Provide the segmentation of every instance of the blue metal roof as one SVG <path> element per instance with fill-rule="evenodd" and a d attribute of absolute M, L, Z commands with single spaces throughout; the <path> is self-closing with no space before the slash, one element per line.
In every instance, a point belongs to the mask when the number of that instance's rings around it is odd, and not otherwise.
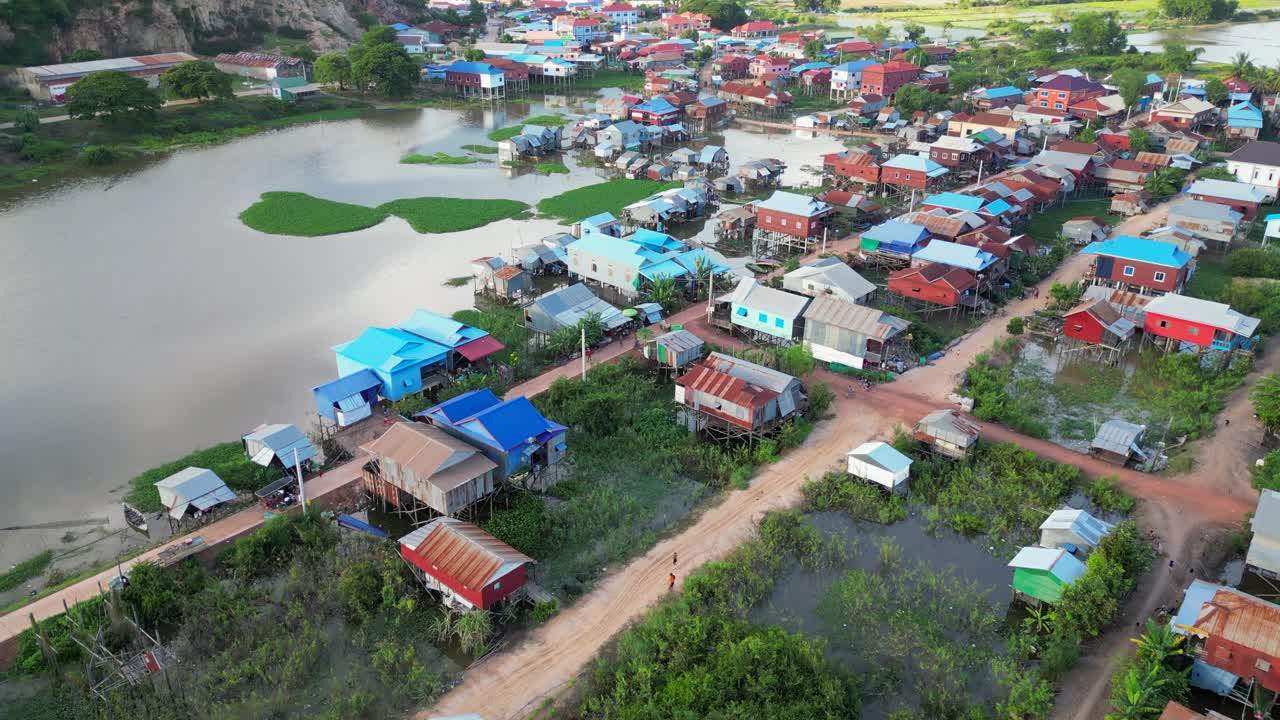
<path fill-rule="evenodd" d="M 917 171 L 926 173 L 930 178 L 947 173 L 947 168 L 925 157 L 907 154 L 899 154 L 884 163 L 882 167 Z"/>
<path fill-rule="evenodd" d="M 459 61 L 452 64 L 447 67 L 448 71 L 476 74 L 495 75 L 502 74 L 502 70 L 486 63 L 480 62 Z"/>
<path fill-rule="evenodd" d="M 1228 109 L 1228 125 L 1232 127 L 1255 128 L 1261 129 L 1263 125 L 1263 113 L 1251 103 L 1246 101 L 1235 104 Z"/>
<path fill-rule="evenodd" d="M 923 205 L 931 205 L 951 209 L 977 212 L 982 208 L 984 202 L 983 198 L 952 192 L 943 192 L 926 197 Z"/>
<path fill-rule="evenodd" d="M 980 272 L 996 262 L 997 258 L 993 254 L 978 248 L 942 240 L 935 239 L 925 247 L 913 253 L 913 259 L 918 259 L 930 262 L 935 262 L 976 272 Z"/>
<path fill-rule="evenodd" d="M 482 437 L 488 437 L 502 450 L 509 450 L 521 447 L 531 439 L 537 440 L 546 434 L 564 431 L 566 428 L 543 417 L 526 397 L 521 396 L 494 405 L 459 423 L 462 428 Z"/>
<path fill-rule="evenodd" d="M 873 60 L 857 60 L 840 64 L 833 67 L 833 72 L 838 70 L 852 73 L 861 71 L 869 66 L 880 64 Z"/>
<path fill-rule="evenodd" d="M 790 72 L 795 75 L 811 70 L 816 70 L 827 69 L 832 67 L 831 63 L 821 62 L 809 62 L 792 67 Z"/>
<path fill-rule="evenodd" d="M 646 261 L 641 246 L 626 240 L 594 232 L 588 232 L 569 246 L 570 250 L 577 250 L 639 269 Z"/>
<path fill-rule="evenodd" d="M 977 96 L 989 99 L 996 99 L 1013 96 L 1022 96 L 1025 91 L 1013 86 L 1002 86 L 1000 87 L 988 88 L 974 92 Z"/>
<path fill-rule="evenodd" d="M 997 215 L 1005 213 L 1013 209 L 1013 206 L 1011 205 L 1003 199 L 998 199 L 987 204 L 982 210 L 982 212 L 992 215 Z"/>
<path fill-rule="evenodd" d="M 390 27 L 398 31 L 404 31 L 410 29 L 410 26 L 404 23 L 398 22 L 390 25 Z"/>
<path fill-rule="evenodd" d="M 1089 243 L 1081 252 L 1085 254 L 1105 255 L 1176 268 L 1181 268 L 1191 261 L 1191 256 L 1169 243 L 1128 236 L 1119 236 L 1105 241 Z"/>
<path fill-rule="evenodd" d="M 379 538 L 387 538 L 388 534 L 385 530 L 375 527 L 352 516 L 346 513 L 337 515 L 337 523 L 341 526 L 343 526 L 366 533 Z"/>
<path fill-rule="evenodd" d="M 488 387 L 461 394 L 419 413 L 414 417 L 428 417 L 440 419 L 450 424 L 455 424 L 475 415 L 485 409 L 497 405 L 500 401 L 494 393 Z"/>
<path fill-rule="evenodd" d="M 608 224 L 617 223 L 618 219 L 610 212 L 604 212 L 589 217 L 580 221 L 580 226 L 588 228 L 597 228 Z"/>
<path fill-rule="evenodd" d="M 418 309 L 398 328 L 449 348 L 454 348 L 471 341 L 486 336 L 487 332 L 429 311 Z"/>
<path fill-rule="evenodd" d="M 387 328 L 369 327 L 355 340 L 333 347 L 334 351 L 367 368 L 389 372 L 417 365 L 426 365 L 444 361 L 448 354 L 448 348 L 419 336 L 397 328 Z"/>
<path fill-rule="evenodd" d="M 1268 222 L 1275 220 L 1280 220 L 1280 213 L 1272 213 L 1264 217 L 1264 220 Z"/>
<path fill-rule="evenodd" d="M 892 243 L 908 245 L 913 245 L 929 236 L 928 230 L 923 226 L 892 219 L 864 232 L 861 237 L 884 243 Z"/>
<path fill-rule="evenodd" d="M 381 381 L 373 371 L 368 369 L 363 369 L 332 381 L 313 388 L 313 395 L 318 413 L 331 420 L 336 419 L 334 405 L 340 401 L 358 394 L 362 394 L 381 389 Z"/>
<path fill-rule="evenodd" d="M 678 251 L 684 250 L 687 246 L 682 242 L 667 234 L 648 229 L 639 228 L 629 239 L 634 243 L 664 252 L 673 250 Z"/>
<path fill-rule="evenodd" d="M 647 101 L 633 107 L 634 110 L 661 114 L 664 113 L 676 112 L 677 108 L 668 101 L 663 98 L 659 97 Z"/>
<path fill-rule="evenodd" d="M 1162 84 L 1166 81 L 1159 75 L 1155 73 L 1148 73 L 1146 77 L 1146 84 Z"/>

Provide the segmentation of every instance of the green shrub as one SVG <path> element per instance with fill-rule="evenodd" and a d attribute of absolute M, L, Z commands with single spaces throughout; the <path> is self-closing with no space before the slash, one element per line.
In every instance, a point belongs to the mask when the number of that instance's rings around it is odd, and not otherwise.
<path fill-rule="evenodd" d="M 496 221 L 514 217 L 530 209 L 527 204 L 519 201 L 503 199 L 480 199 L 429 197 L 420 197 L 392 201 L 379 206 L 378 211 L 397 216 L 407 221 L 414 230 L 421 233 L 448 233 L 481 227 Z"/>
<path fill-rule="evenodd" d="M 301 514 L 291 513 L 272 517 L 251 534 L 237 540 L 219 556 L 220 563 L 240 577 L 253 577 L 265 575 L 277 569 L 299 550 L 317 550 L 331 547 L 337 541 L 337 534 L 331 522 L 323 518 L 317 510 Z"/>
<path fill-rule="evenodd" d="M 81 151 L 80 158 L 84 163 L 93 166 L 105 166 L 113 163 L 119 160 L 121 156 L 119 152 L 109 146 L 93 145 L 85 148 Z"/>
<path fill-rule="evenodd" d="M 353 204 L 331 201 L 296 192 L 268 192 L 262 194 L 261 199 L 240 214 L 241 221 L 250 228 L 269 234 L 309 237 L 330 235 L 358 231 L 381 223 L 386 217 L 386 211 Z"/>
<path fill-rule="evenodd" d="M 559 602 L 553 599 L 549 601 L 544 601 L 536 603 L 532 612 L 532 618 L 535 623 L 539 624 L 543 624 L 559 613 Z"/>
<path fill-rule="evenodd" d="M 18 154 L 20 159 L 35 163 L 40 163 L 54 160 L 67 155 L 71 152 L 71 145 L 63 141 L 41 137 L 28 133 L 22 136 L 22 144 Z"/>
<path fill-rule="evenodd" d="M 32 557 L 16 564 L 13 568 L 0 575 L 0 592 L 11 590 L 42 574 L 53 561 L 53 554 L 51 550 L 45 550 Z"/>
<path fill-rule="evenodd" d="M 1013 336 L 1019 336 L 1023 334 L 1024 330 L 1024 321 L 1022 317 L 1013 317 L 1008 322 L 1006 326 L 1006 331 Z"/>
<path fill-rule="evenodd" d="M 1084 491 L 1093 503 L 1102 511 L 1128 514 L 1135 507 L 1135 500 L 1121 489 L 1116 478 L 1112 477 L 1101 477 L 1093 480 L 1085 486 Z"/>
<path fill-rule="evenodd" d="M 900 495 L 890 495 L 878 486 L 844 473 L 829 472 L 819 479 L 807 483 L 802 487 L 806 512 L 817 512 L 840 510 L 845 512 L 856 519 L 891 524 L 904 520 L 908 514 L 905 500 Z"/>
<path fill-rule="evenodd" d="M 144 512 L 154 512 L 162 509 L 155 483 L 188 467 L 198 467 L 212 470 L 233 490 L 240 492 L 254 491 L 268 484 L 280 471 L 255 465 L 245 455 L 241 441 L 232 441 L 196 451 L 176 460 L 145 471 L 130 480 L 130 488 L 124 499 Z"/>
<path fill-rule="evenodd" d="M 599 213 L 609 212 L 619 216 L 622 207 L 667 189 L 683 187 L 681 182 L 663 182 L 640 179 L 616 179 L 571 190 L 539 201 L 537 207 L 539 213 L 556 218 L 564 222 L 574 222 Z"/>
<path fill-rule="evenodd" d="M 455 156 L 442 152 L 438 152 L 431 155 L 425 155 L 417 153 L 412 153 L 404 157 L 400 160 L 401 164 L 457 165 L 478 163 L 480 160 L 476 158 L 468 156 Z"/>
<path fill-rule="evenodd" d="M 511 503 L 510 507 L 495 510 L 489 518 L 481 523 L 483 529 L 520 551 L 536 559 L 545 558 L 552 548 L 551 528 L 544 503 L 536 497 L 529 495 L 522 495 Z"/>

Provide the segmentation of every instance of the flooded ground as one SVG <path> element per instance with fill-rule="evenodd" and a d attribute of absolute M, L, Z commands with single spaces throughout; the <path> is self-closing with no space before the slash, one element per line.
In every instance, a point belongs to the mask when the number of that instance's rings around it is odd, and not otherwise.
<path fill-rule="evenodd" d="M 1234 55 L 1240 52 L 1247 52 L 1256 66 L 1274 67 L 1280 60 L 1280 45 L 1274 41 L 1280 30 L 1280 20 L 1267 22 L 1222 24 L 1179 30 L 1166 30 L 1143 33 L 1129 33 L 1128 42 L 1142 52 L 1162 52 L 1164 44 L 1170 40 L 1178 40 L 1191 47 L 1204 48 L 1204 53 L 1200 58 L 1201 62 L 1230 63 Z"/>
<path fill-rule="evenodd" d="M 784 575 L 768 598 L 751 611 L 750 620 L 826 639 L 828 654 L 842 665 L 864 677 L 871 686 L 861 717 L 876 720 L 904 707 L 920 711 L 921 695 L 917 682 L 986 707 L 993 707 L 1001 692 L 990 669 L 991 660 L 1003 654 L 1002 630 L 1009 615 L 1011 571 L 982 544 L 982 538 L 970 539 L 945 530 L 930 535 L 920 512 L 891 526 L 857 522 L 840 512 L 810 514 L 813 525 L 846 541 L 849 559 L 835 568 L 812 570 L 797 567 Z M 854 596 L 870 598 L 891 597 L 899 612 L 877 605 L 858 609 Z M 904 621 L 919 629 L 918 639 L 898 630 Z M 920 611 L 932 617 L 903 617 Z M 918 641 L 933 647 L 912 647 Z"/>
<path fill-rule="evenodd" d="M 446 236 L 419 235 L 396 217 L 358 233 L 317 238 L 269 237 L 244 227 L 236 217 L 265 191 L 290 190 L 363 205 L 425 195 L 513 199 L 530 202 L 602 180 L 598 171 L 565 154 L 566 175 L 505 174 L 493 161 L 462 166 L 402 165 L 398 159 L 411 152 L 461 154 L 462 144 L 493 144 L 485 134 L 531 115 L 587 109 L 578 97 L 548 96 L 537 102 L 513 102 L 491 108 L 388 111 L 357 120 L 302 126 L 138 162 L 117 175 L 92 174 L 0 198 L 0 304 L 0 342 L 10 350 L 0 362 L 5 379 L 0 395 L 0 487 L 7 501 L 0 509 L 0 528 L 109 517 L 108 533 L 122 527 L 116 491 L 139 471 L 204 446 L 238 437 L 262 422 L 310 423 L 310 388 L 335 376 L 330 346 L 350 339 L 370 324 L 395 324 L 419 306 L 446 313 L 472 305 L 472 290 L 441 285 L 448 278 L 468 274 L 473 257 L 500 253 L 565 228 L 546 220 L 506 221 Z M 733 165 L 766 155 L 787 161 L 787 184 L 813 183 L 814 177 L 803 169 L 841 143 L 733 128 L 705 140 L 726 145 Z M 0 543 L 0 562 L 15 562 L 48 547 L 61 550 L 65 529 L 5 531 Z M 107 541 L 84 561 L 111 558 L 131 545 Z"/>

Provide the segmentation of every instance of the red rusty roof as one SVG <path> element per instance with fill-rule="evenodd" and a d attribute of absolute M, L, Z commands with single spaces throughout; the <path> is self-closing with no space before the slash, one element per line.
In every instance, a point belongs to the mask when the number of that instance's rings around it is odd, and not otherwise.
<path fill-rule="evenodd" d="M 704 364 L 700 363 L 693 366 L 689 372 L 678 378 L 676 382 L 681 386 L 719 398 L 736 405 L 754 409 L 765 405 L 771 400 L 777 397 L 778 393 L 717 370 Z M 742 419 L 732 418 L 739 424 L 744 423 Z M 750 427 L 752 421 L 746 420 L 746 426 Z"/>
<path fill-rule="evenodd" d="M 1219 638 L 1236 644 L 1270 657 L 1280 657 L 1280 606 L 1228 589 L 1219 589 L 1210 601 L 1204 604 L 1195 623 L 1195 627 L 1212 638 Z"/>
<path fill-rule="evenodd" d="M 299 58 L 266 53 L 246 52 L 223 53 L 216 56 L 214 62 L 218 63 L 250 67 L 273 67 L 278 64 L 293 65 L 303 62 Z"/>
<path fill-rule="evenodd" d="M 132 59 L 144 65 L 179 64 L 184 62 L 196 60 L 194 56 L 181 52 L 169 53 L 135 56 Z"/>
<path fill-rule="evenodd" d="M 469 590 L 479 590 L 502 575 L 501 570 L 508 566 L 507 572 L 533 560 L 475 525 L 452 518 L 443 517 L 433 521 L 401 540 L 407 551 L 414 555 L 420 568 L 438 576 L 447 576 Z M 425 530 L 425 538 L 417 543 L 417 536 Z"/>

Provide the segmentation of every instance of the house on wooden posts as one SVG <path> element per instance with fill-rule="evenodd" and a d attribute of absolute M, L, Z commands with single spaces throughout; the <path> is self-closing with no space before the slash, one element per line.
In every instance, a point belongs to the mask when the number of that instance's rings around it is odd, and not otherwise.
<path fill-rule="evenodd" d="M 864 303 L 877 288 L 837 257 L 829 257 L 810 261 L 783 275 L 783 289 L 795 293 L 812 297 L 830 297 L 849 303 Z"/>
<path fill-rule="evenodd" d="M 615 331 L 630 322 L 620 310 L 601 299 L 582 283 L 576 283 L 539 296 L 524 309 L 525 325 L 542 334 L 550 334 L 561 328 L 577 328 L 580 322 L 593 313 L 598 315 L 609 333 Z"/>
<path fill-rule="evenodd" d="M 371 370 L 366 368 L 313 388 L 313 395 L 319 417 L 330 421 L 341 427 L 349 426 L 370 416 L 372 412 L 372 405 L 376 403 L 383 381 Z"/>
<path fill-rule="evenodd" d="M 992 169 L 994 153 L 972 136 L 963 138 L 948 135 L 944 135 L 929 145 L 929 159 L 940 165 L 950 169 L 965 170 L 979 167 L 980 162 L 984 162 L 987 169 Z"/>
<path fill-rule="evenodd" d="M 533 560 L 475 525 L 448 517 L 440 517 L 427 523 L 399 540 L 400 555 L 410 566 L 417 578 L 429 589 L 439 593 L 447 606 L 464 611 L 475 609 L 488 610 L 523 588 L 527 580 L 527 567 Z"/>
<path fill-rule="evenodd" d="M 884 185 L 908 190 L 925 190 L 937 186 L 948 173 L 947 168 L 927 158 L 916 155 L 901 154 L 892 158 L 881 166 L 881 181 Z"/>
<path fill-rule="evenodd" d="M 859 369 L 867 368 L 900 367 L 900 357 L 910 357 L 910 352 L 904 334 L 910 323 L 878 309 L 856 304 L 824 294 L 813 299 L 803 311 L 803 337 L 805 346 L 810 349 L 815 359 Z"/>
<path fill-rule="evenodd" d="M 1112 418 L 1101 425 L 1090 444 L 1089 453 L 1109 463 L 1124 466 L 1135 456 L 1145 460 L 1146 454 L 1141 448 L 1141 443 L 1145 434 L 1146 426 L 1128 422 L 1117 418 Z"/>
<path fill-rule="evenodd" d="M 1008 564 L 1014 571 L 1012 584 L 1015 597 L 1037 608 L 1042 604 L 1055 605 L 1060 601 L 1064 590 L 1085 574 L 1085 564 L 1061 548 L 1023 547 Z"/>
<path fill-rule="evenodd" d="M 445 68 L 445 84 L 453 88 L 462 97 L 485 99 L 505 99 L 505 75 L 503 70 L 485 62 L 458 61 Z"/>
<path fill-rule="evenodd" d="M 1195 98 L 1185 98 L 1152 111 L 1150 118 L 1152 124 L 1166 124 L 1177 129 L 1195 131 L 1203 125 L 1217 124 L 1218 109 L 1211 103 Z"/>
<path fill-rule="evenodd" d="M 906 298 L 913 299 L 926 304 L 945 307 L 972 306 L 976 304 L 976 288 L 978 284 L 976 275 L 968 270 L 939 263 L 931 263 L 926 265 L 906 268 L 892 272 L 888 277 L 888 292 Z"/>
<path fill-rule="evenodd" d="M 306 468 L 319 459 L 317 451 L 311 440 L 293 424 L 262 424 L 241 438 L 246 456 L 255 464 L 265 467 L 274 467 L 290 472 L 295 466 L 295 462 Z"/>
<path fill-rule="evenodd" d="M 1245 568 L 1269 580 L 1280 579 L 1280 492 L 1263 488 L 1250 524 L 1253 534 L 1245 561 Z"/>
<path fill-rule="evenodd" d="M 371 457 L 362 470 L 364 487 L 382 506 L 415 513 L 425 506 L 440 515 L 453 516 L 492 493 L 498 481 L 497 465 L 471 445 L 430 424 L 401 421 L 393 424 L 384 434 L 360 448 Z"/>
<path fill-rule="evenodd" d="M 1240 213 L 1244 221 L 1249 222 L 1255 218 L 1260 207 L 1266 203 L 1267 199 L 1266 193 L 1252 185 L 1245 183 L 1212 179 L 1196 179 L 1185 193 L 1194 199 L 1226 206 Z"/>
<path fill-rule="evenodd" d="M 1171 293 L 1156 298 L 1147 304 L 1143 329 L 1150 339 L 1167 350 L 1177 349 L 1186 352 L 1198 352 L 1209 350 L 1228 352 L 1251 348 L 1260 322 L 1258 318 L 1248 317 L 1234 310 L 1229 305 Z"/>
<path fill-rule="evenodd" d="M 1108 228 L 1107 223 L 1099 218 L 1092 216 L 1081 216 L 1070 219 L 1062 225 L 1061 234 L 1077 246 L 1084 246 L 1094 242 L 1099 242 L 1107 240 Z"/>
<path fill-rule="evenodd" d="M 167 511 L 168 517 L 171 521 L 181 521 L 189 514 L 198 515 L 212 510 L 223 503 L 235 500 L 236 495 L 216 473 L 209 469 L 193 467 L 188 467 L 155 483 L 161 503 Z"/>
<path fill-rule="evenodd" d="M 912 255 L 911 265 L 917 267 L 932 264 L 940 264 L 969 271 L 974 274 L 981 284 L 988 284 L 1003 276 L 1008 263 L 999 256 L 975 246 L 965 245 L 944 240 L 935 239 Z"/>
<path fill-rule="evenodd" d="M 706 346 L 698 336 L 687 330 L 682 329 L 671 331 L 653 338 L 644 344 L 643 355 L 660 367 L 678 372 L 702 358 Z"/>
<path fill-rule="evenodd" d="M 632 107 L 630 111 L 630 119 L 640 125 L 651 126 L 655 125 L 662 126 L 670 125 L 677 122 L 680 116 L 680 110 L 661 96 Z"/>
<path fill-rule="evenodd" d="M 830 171 L 838 181 L 842 180 L 851 183 L 874 185 L 880 181 L 881 169 L 876 157 L 870 153 L 850 153 L 835 160 L 830 166 Z"/>
<path fill-rule="evenodd" d="M 930 240 L 930 233 L 925 227 L 895 219 L 891 219 L 866 231 L 861 235 L 860 248 L 864 253 L 875 253 L 904 262 L 909 262 L 910 257 Z"/>
<path fill-rule="evenodd" d="M 760 339 L 777 344 L 791 344 L 801 337 L 803 312 L 811 300 L 809 297 L 775 289 L 759 282 L 752 277 L 741 278 L 733 291 L 716 299 L 711 318 L 712 324 L 729 329 L 736 326 Z"/>
<path fill-rule="evenodd" d="M 1067 507 L 1055 511 L 1040 525 L 1040 546 L 1051 549 L 1064 548 L 1073 553 L 1073 548 L 1087 552 L 1096 548 L 1104 536 L 1114 529 L 1113 525 L 1096 518 L 1084 510 Z"/>
<path fill-rule="evenodd" d="M 877 484 L 893 493 L 906 493 L 912 460 L 895 449 L 887 443 L 875 441 L 865 443 L 847 452 L 847 470 L 850 475 Z"/>
<path fill-rule="evenodd" d="M 676 379 L 675 400 L 683 408 L 683 422 L 692 430 L 711 430 L 723 435 L 735 436 L 747 433 L 767 432 L 803 411 L 808 400 L 798 379 L 784 373 L 713 351 L 705 360 L 693 364 L 688 372 Z"/>
<path fill-rule="evenodd" d="M 835 215 L 835 209 L 828 204 L 813 197 L 780 191 L 776 191 L 768 198 L 755 203 L 757 217 L 755 238 L 767 251 L 795 252 L 804 253 L 829 231 L 829 225 Z"/>
<path fill-rule="evenodd" d="M 933 452 L 953 458 L 964 458 L 976 444 L 979 438 L 979 431 L 977 426 L 967 420 L 954 410 L 944 409 L 931 412 L 916 423 L 913 429 L 913 437 L 928 446 Z"/>
<path fill-rule="evenodd" d="M 371 370 L 381 381 L 380 396 L 392 401 L 440 386 L 447 382 L 447 362 L 449 349 L 412 333 L 396 328 L 369 327 L 356 340 L 333 346 L 339 375 L 344 376 L 364 370 Z"/>
<path fill-rule="evenodd" d="M 1193 232 L 1206 240 L 1214 241 L 1219 249 L 1226 251 L 1242 230 L 1243 214 L 1226 205 L 1184 197 L 1170 205 L 1167 216 L 1168 224 L 1177 226 Z"/>
<path fill-rule="evenodd" d="M 1083 302 L 1065 314 L 1063 331 L 1066 336 L 1092 346 L 1100 346 L 1110 349 L 1121 349 L 1134 335 L 1136 327 L 1133 321 L 1122 316 L 1117 309 L 1106 300 L 1096 299 Z"/>
<path fill-rule="evenodd" d="M 787 166 L 781 160 L 770 158 L 748 160 L 740 165 L 736 175 L 745 183 L 748 188 L 757 189 L 763 188 L 776 187 L 780 184 L 782 175 Z"/>
<path fill-rule="evenodd" d="M 1212 596 L 1200 603 L 1195 616 L 1190 622 L 1176 624 L 1188 635 L 1188 653 L 1211 667 L 1234 676 L 1233 686 L 1242 680 L 1258 684 L 1274 693 L 1280 689 L 1280 607 L 1235 589 L 1206 583 L 1213 591 Z M 1181 609 L 1175 622 L 1182 617 Z M 1187 594 L 1189 600 L 1192 594 L 1190 588 Z"/>
<path fill-rule="evenodd" d="M 496 479 L 503 480 L 517 474 L 524 468 L 529 468 L 537 478 L 541 470 L 559 462 L 566 451 L 565 437 L 567 428 L 546 418 L 523 396 L 505 400 L 498 399 L 488 388 L 459 395 L 420 413 L 416 416 L 475 448 L 496 465 Z"/>
<path fill-rule="evenodd" d="M 1106 241 L 1091 243 L 1082 250 L 1082 254 L 1096 256 L 1091 273 L 1093 283 L 1153 295 L 1180 292 L 1192 273 L 1195 264 L 1190 255 L 1167 243 L 1121 235 Z"/>

